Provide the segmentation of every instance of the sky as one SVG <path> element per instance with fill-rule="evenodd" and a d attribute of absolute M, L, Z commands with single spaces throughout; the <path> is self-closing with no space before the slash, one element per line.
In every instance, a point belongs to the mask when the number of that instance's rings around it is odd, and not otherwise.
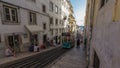
<path fill-rule="evenodd" d="M 86 0 L 70 0 L 72 4 L 75 18 L 76 18 L 76 23 L 81 26 L 82 25 L 83 27 L 84 23 L 85 20 L 83 19 L 85 18 L 86 6 Z"/>

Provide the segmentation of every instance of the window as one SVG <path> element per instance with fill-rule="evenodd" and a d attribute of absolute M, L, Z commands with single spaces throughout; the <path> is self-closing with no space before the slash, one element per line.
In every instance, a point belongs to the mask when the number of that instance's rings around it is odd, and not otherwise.
<path fill-rule="evenodd" d="M 45 33 L 43 36 L 43 42 L 44 44 L 47 40 L 47 35 Z"/>
<path fill-rule="evenodd" d="M 38 34 L 32 34 L 30 37 L 30 41 L 32 45 L 34 45 L 38 46 Z"/>
<path fill-rule="evenodd" d="M 58 13 L 58 6 L 56 4 L 55 8 L 55 12 Z"/>
<path fill-rule="evenodd" d="M 60 26 L 62 24 L 62 20 L 60 20 Z"/>
<path fill-rule="evenodd" d="M 46 30 L 46 23 L 43 23 L 43 29 Z"/>
<path fill-rule="evenodd" d="M 60 14 L 62 14 L 62 10 L 60 8 Z"/>
<path fill-rule="evenodd" d="M 42 5 L 42 10 L 45 14 L 46 12 L 46 6 L 44 5 Z"/>
<path fill-rule="evenodd" d="M 56 29 L 56 34 L 58 34 L 58 29 Z"/>
<path fill-rule="evenodd" d="M 29 13 L 30 17 L 30 23 L 28 24 L 32 25 L 36 25 L 37 24 L 36 21 L 36 14 L 31 12 Z"/>
<path fill-rule="evenodd" d="M 50 25 L 53 24 L 53 18 L 51 16 L 50 21 Z"/>
<path fill-rule="evenodd" d="M 62 28 L 62 32 L 64 32 L 64 28 Z"/>
<path fill-rule="evenodd" d="M 15 8 L 10 7 L 6 6 L 4 6 L 4 11 L 5 21 L 12 21 L 9 23 L 17 23 L 18 19 L 17 14 L 17 9 Z"/>
<path fill-rule="evenodd" d="M 56 25 L 58 25 L 58 19 L 56 19 Z"/>
<path fill-rule="evenodd" d="M 20 39 L 19 41 L 20 37 L 19 35 L 10 35 L 7 37 L 8 45 L 12 48 L 14 48 L 14 46 L 19 47 Z"/>
<path fill-rule="evenodd" d="M 61 33 L 61 27 L 59 30 L 59 33 Z"/>
<path fill-rule="evenodd" d="M 49 5 L 50 11 L 54 12 L 53 11 L 53 2 L 50 2 Z"/>
<path fill-rule="evenodd" d="M 62 25 L 64 25 L 64 23 L 65 22 L 61 21 Z"/>
<path fill-rule="evenodd" d="M 53 29 L 50 29 L 51 35 L 53 35 Z"/>

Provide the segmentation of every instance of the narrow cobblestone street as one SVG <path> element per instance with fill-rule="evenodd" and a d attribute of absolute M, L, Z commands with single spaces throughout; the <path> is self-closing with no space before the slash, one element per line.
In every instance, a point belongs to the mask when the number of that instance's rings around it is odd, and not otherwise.
<path fill-rule="evenodd" d="M 84 52 L 83 48 L 83 44 L 82 46 L 79 47 L 81 48 L 76 48 L 75 46 L 72 50 L 67 53 L 61 58 L 59 59 L 61 60 L 59 60 L 54 63 L 53 62 L 53 66 L 52 64 L 49 68 L 86 68 L 87 64 Z"/>

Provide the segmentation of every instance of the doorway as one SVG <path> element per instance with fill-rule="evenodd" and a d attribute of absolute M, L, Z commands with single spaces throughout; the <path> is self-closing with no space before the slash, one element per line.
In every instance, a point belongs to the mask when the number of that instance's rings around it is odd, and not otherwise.
<path fill-rule="evenodd" d="M 58 43 L 58 36 L 55 36 L 55 39 L 57 45 Z"/>
<path fill-rule="evenodd" d="M 6 38 L 8 39 L 8 44 L 16 53 L 20 52 L 20 36 L 18 35 L 10 35 Z"/>
<path fill-rule="evenodd" d="M 36 34 L 32 35 L 30 37 L 31 46 L 32 45 L 38 46 L 38 35 Z"/>
<path fill-rule="evenodd" d="M 44 44 L 47 40 L 47 35 L 45 35 L 47 34 L 43 35 L 43 42 Z"/>

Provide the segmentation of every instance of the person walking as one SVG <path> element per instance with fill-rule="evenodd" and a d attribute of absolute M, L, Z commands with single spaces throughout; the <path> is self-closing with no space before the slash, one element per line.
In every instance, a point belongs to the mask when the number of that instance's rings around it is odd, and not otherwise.
<path fill-rule="evenodd" d="M 77 39 L 77 48 L 81 47 L 79 46 L 80 44 L 80 39 Z"/>

